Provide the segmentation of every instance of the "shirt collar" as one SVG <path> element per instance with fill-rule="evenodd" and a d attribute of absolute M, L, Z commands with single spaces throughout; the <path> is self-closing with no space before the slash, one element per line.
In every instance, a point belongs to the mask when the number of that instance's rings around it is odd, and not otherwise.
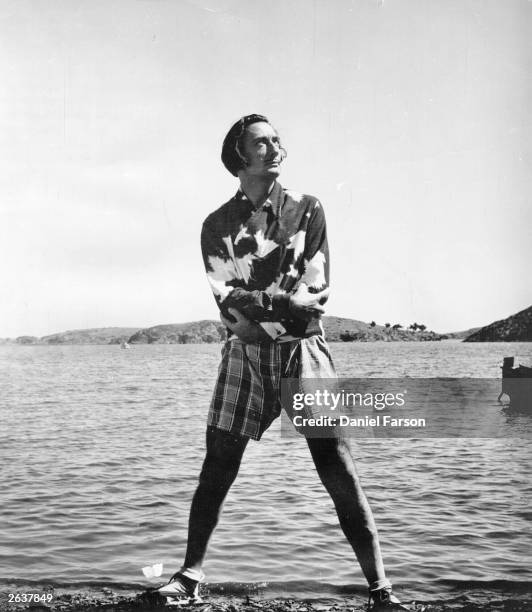
<path fill-rule="evenodd" d="M 283 202 L 283 187 L 276 181 L 268 197 L 262 205 L 261 208 L 265 209 L 270 208 L 277 218 L 280 214 Z M 234 198 L 241 201 L 246 201 L 250 203 L 249 199 L 240 186 Z"/>

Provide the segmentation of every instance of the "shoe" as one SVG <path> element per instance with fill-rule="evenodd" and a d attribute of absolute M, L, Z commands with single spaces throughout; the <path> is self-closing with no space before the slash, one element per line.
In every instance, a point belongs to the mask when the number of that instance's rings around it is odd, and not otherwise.
<path fill-rule="evenodd" d="M 200 603 L 203 601 L 199 594 L 199 583 L 204 577 L 203 573 L 198 581 L 189 578 L 180 572 L 176 572 L 170 579 L 168 583 L 157 589 L 158 593 L 168 598 L 167 604 L 179 606 Z"/>
<path fill-rule="evenodd" d="M 377 612 L 382 612 L 397 610 L 410 610 L 410 608 L 402 604 L 399 600 L 393 593 L 391 587 L 385 587 L 375 591 L 369 591 L 368 611 Z"/>

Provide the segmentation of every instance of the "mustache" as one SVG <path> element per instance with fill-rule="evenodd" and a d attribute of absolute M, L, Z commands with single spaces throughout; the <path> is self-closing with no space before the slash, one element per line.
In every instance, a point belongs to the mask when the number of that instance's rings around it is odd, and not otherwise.
<path fill-rule="evenodd" d="M 280 163 L 287 157 L 287 153 L 285 149 L 281 148 L 278 154 L 272 156 L 266 159 L 266 163 L 274 162 L 278 162 Z"/>

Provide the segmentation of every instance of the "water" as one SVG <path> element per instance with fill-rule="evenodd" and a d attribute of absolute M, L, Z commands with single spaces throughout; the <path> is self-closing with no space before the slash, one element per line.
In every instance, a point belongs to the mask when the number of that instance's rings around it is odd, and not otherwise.
<path fill-rule="evenodd" d="M 76 585 L 96 584 L 129 585 L 147 584 L 139 568 L 162 560 L 167 575 L 179 567 L 185 547 L 188 509 L 203 455 L 205 418 L 220 355 L 220 345 L 137 345 L 127 352 L 115 346 L 0 346 L 0 375 L 2 529 L 0 545 L 1 580 Z M 440 597 L 450 589 L 484 588 L 514 590 L 531 584 L 529 443 L 522 439 L 357 440 L 352 449 L 377 521 L 386 565 L 392 580 L 406 588 L 412 597 Z M 262 582 L 265 594 L 335 593 L 343 585 L 364 588 L 364 578 L 339 528 L 330 501 L 317 478 L 304 440 L 281 439 L 278 422 L 259 443 L 250 442 L 237 482 L 228 497 L 222 519 L 213 539 L 205 569 L 209 582 Z M 340 376 L 499 377 L 502 356 L 519 354 L 523 363 L 532 363 L 532 344 L 475 344 L 443 343 L 413 343 L 333 344 L 332 350 Z"/>

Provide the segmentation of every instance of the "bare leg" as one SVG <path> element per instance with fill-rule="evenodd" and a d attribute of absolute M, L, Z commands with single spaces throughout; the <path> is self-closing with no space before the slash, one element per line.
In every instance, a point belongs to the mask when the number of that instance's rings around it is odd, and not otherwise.
<path fill-rule="evenodd" d="M 234 436 L 228 433 L 210 426 L 207 430 L 206 442 L 207 452 L 199 479 L 199 483 L 193 498 L 191 506 L 189 520 L 188 541 L 184 564 L 185 567 L 199 570 L 202 566 L 210 538 L 217 524 L 225 498 L 238 473 L 241 461 L 248 439 Z"/>
<path fill-rule="evenodd" d="M 321 480 L 333 500 L 342 530 L 353 549 L 367 580 L 370 585 L 386 580 L 377 531 L 371 509 L 362 488 L 347 441 L 330 438 L 308 438 L 307 442 L 315 465 Z"/>

